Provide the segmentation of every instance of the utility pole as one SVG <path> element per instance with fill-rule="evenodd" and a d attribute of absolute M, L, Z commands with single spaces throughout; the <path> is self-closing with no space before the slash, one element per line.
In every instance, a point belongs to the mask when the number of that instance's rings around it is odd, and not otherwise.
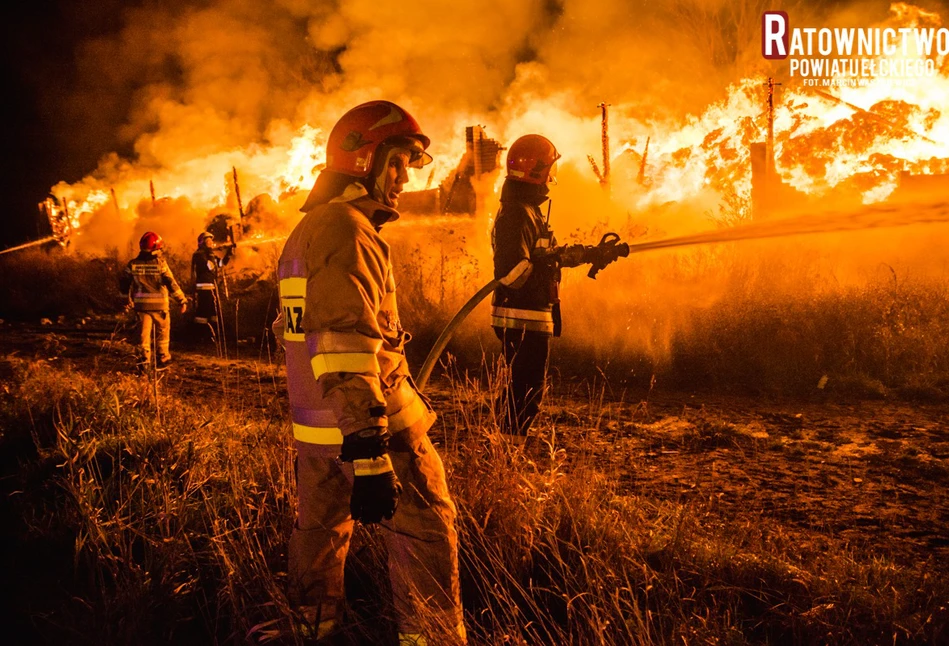
<path fill-rule="evenodd" d="M 153 180 L 150 180 L 149 182 L 151 199 L 153 208 L 156 204 L 156 198 L 154 185 Z"/>
<path fill-rule="evenodd" d="M 602 160 L 603 168 L 601 182 L 606 189 L 609 189 L 610 179 L 610 152 L 608 126 L 608 108 L 611 104 L 603 102 L 598 105 L 601 110 L 601 132 L 602 154 Z"/>
<path fill-rule="evenodd" d="M 244 233 L 243 227 L 244 213 L 240 192 L 237 172 L 236 170 L 236 166 L 232 166 L 232 171 L 235 193 L 238 205 L 241 228 L 241 234 Z"/>
<path fill-rule="evenodd" d="M 652 136 L 647 136 L 647 141 L 645 145 L 643 154 L 641 160 L 640 166 L 638 174 L 637 181 L 640 185 L 645 185 L 645 169 L 647 160 L 649 145 Z"/>
<path fill-rule="evenodd" d="M 774 87 L 781 84 L 775 83 L 773 77 L 768 77 L 768 127 L 766 151 L 766 176 L 769 181 L 773 179 L 775 170 L 774 157 Z"/>

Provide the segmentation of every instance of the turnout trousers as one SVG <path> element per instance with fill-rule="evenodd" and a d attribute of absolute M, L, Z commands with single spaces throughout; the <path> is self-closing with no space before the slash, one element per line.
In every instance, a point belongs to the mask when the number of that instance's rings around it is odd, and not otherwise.
<path fill-rule="evenodd" d="M 495 332 L 502 344 L 505 361 L 510 371 L 510 378 L 500 395 L 496 408 L 498 421 L 502 433 L 521 436 L 526 436 L 531 425 L 538 413 L 544 397 L 551 335 L 521 329 L 494 327 Z"/>
<path fill-rule="evenodd" d="M 171 318 L 168 311 L 136 311 L 138 322 L 137 337 L 139 357 L 140 362 L 147 364 L 152 361 L 152 334 L 154 329 L 157 342 L 157 357 L 159 361 L 166 362 L 171 360 L 170 347 Z"/>
<path fill-rule="evenodd" d="M 217 289 L 212 286 L 211 288 L 199 288 L 196 292 L 196 307 L 193 321 L 197 324 L 209 324 L 213 327 L 217 325 L 218 319 Z"/>
<path fill-rule="evenodd" d="M 380 524 L 387 548 L 389 575 L 401 644 L 451 645 L 465 643 L 457 557 L 456 508 L 449 495 L 443 463 L 426 434 L 412 450 L 390 450 L 389 454 L 396 474 L 404 489 L 394 517 Z M 321 628 L 340 624 L 345 604 L 343 573 L 354 525 L 349 508 L 354 476 L 352 465 L 328 456 L 324 446 L 295 441 L 297 452 L 298 512 L 289 547 L 290 598 L 295 605 L 317 607 L 317 621 Z"/>

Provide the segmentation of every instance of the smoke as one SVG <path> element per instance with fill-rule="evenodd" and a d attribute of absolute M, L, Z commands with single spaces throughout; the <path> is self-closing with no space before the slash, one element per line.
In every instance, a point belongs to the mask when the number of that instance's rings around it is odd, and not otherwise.
<path fill-rule="evenodd" d="M 750 206 L 750 144 L 766 137 L 766 77 L 783 79 L 775 117 L 779 140 L 778 168 L 796 188 L 831 190 L 847 176 L 854 189 L 862 192 L 894 177 L 919 142 L 806 92 L 788 77 L 785 63 L 765 61 L 760 54 L 760 12 L 784 8 L 799 25 L 882 25 L 907 9 L 875 1 L 830 8 L 827 3 L 697 0 L 634 4 L 624 0 L 531 0 L 461 0 L 448 4 L 432 0 L 376 1 L 220 0 L 182 3 L 146 2 L 113 15 L 116 28 L 79 47 L 74 91 L 67 102 L 76 142 L 102 150 L 100 165 L 84 179 L 53 186 L 53 193 L 77 204 L 115 188 L 117 198 L 96 200 L 75 243 L 81 249 L 123 248 L 147 226 L 157 228 L 167 240 L 190 245 L 215 213 L 238 211 L 231 169 L 237 167 L 245 211 L 253 201 L 256 221 L 270 233 L 287 232 L 323 158 L 322 142 L 339 115 L 360 102 L 383 97 L 406 106 L 432 138 L 437 181 L 452 171 L 464 148 L 464 127 L 478 123 L 505 146 L 529 131 L 547 135 L 562 153 L 560 185 L 553 193 L 553 222 L 561 241 L 593 243 L 607 230 L 648 239 L 714 227 L 713 219 L 747 217 Z M 730 288 L 729 276 L 699 271 L 721 259 L 719 250 L 660 253 L 665 260 L 629 262 L 628 276 L 611 267 L 624 284 L 636 285 L 636 312 L 655 294 L 663 297 L 657 330 L 643 331 L 642 342 L 659 353 L 667 351 L 676 309 L 712 299 Z M 944 93 L 925 98 L 926 88 L 900 90 L 900 101 L 926 108 L 902 118 L 915 132 L 949 133 L 949 121 L 932 111 Z M 607 192 L 596 180 L 587 157 L 600 161 L 600 102 L 609 103 L 613 182 Z M 482 267 L 489 265 L 486 233 L 496 204 L 488 202 L 472 236 Z M 786 243 L 761 243 L 754 248 L 787 253 Z M 851 163 L 836 159 L 845 144 L 856 148 Z M 943 143 L 926 150 L 923 159 L 945 156 Z M 598 280 L 591 294 L 616 299 Z M 149 182 L 154 186 L 161 208 L 151 205 Z M 943 12 L 941 5 L 919 3 L 926 11 Z"/>
<path fill-rule="evenodd" d="M 294 133 L 305 123 L 324 135 L 343 111 L 364 100 L 387 97 L 408 107 L 432 136 L 440 174 L 447 174 L 460 154 L 465 126 L 477 122 L 489 127 L 489 135 L 508 142 L 528 131 L 549 132 L 565 155 L 586 171 L 586 155 L 599 151 L 597 103 L 613 103 L 617 141 L 646 134 L 646 121 L 671 119 L 701 111 L 712 99 L 723 98 L 726 84 L 741 77 L 741 52 L 755 42 L 756 29 L 736 24 L 733 4 L 690 0 L 635 7 L 621 0 L 602 0 L 594 6 L 578 0 L 518 2 L 464 0 L 448 6 L 433 0 L 412 0 L 394 5 L 361 0 L 342 2 L 281 1 L 264 5 L 247 0 L 181 3 L 151 2 L 119 10 L 109 6 L 107 18 L 116 28 L 79 46 L 72 93 L 61 102 L 70 118 L 64 121 L 64 150 L 102 150 L 102 163 L 76 188 L 71 180 L 53 190 L 80 199 L 82 191 L 112 189 L 136 176 L 134 186 L 118 186 L 119 200 L 130 217 L 145 194 L 130 192 L 151 178 L 162 195 L 187 197 L 200 205 L 210 199 L 209 182 L 240 162 L 250 189 L 265 191 L 271 186 L 254 180 L 265 160 L 278 167 Z M 745 3 L 745 22 L 758 10 L 753 3 Z M 130 166 L 116 175 L 116 156 Z"/>

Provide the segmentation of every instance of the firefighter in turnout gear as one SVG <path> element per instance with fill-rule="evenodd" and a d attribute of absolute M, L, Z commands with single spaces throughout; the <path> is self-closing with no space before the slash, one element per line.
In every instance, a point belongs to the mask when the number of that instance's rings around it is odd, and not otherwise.
<path fill-rule="evenodd" d="M 595 247 L 580 245 L 558 246 L 549 223 L 549 202 L 546 217 L 541 208 L 548 199 L 549 186 L 555 183 L 556 165 L 560 155 L 553 144 L 542 135 L 530 134 L 519 138 L 510 147 L 507 158 L 507 172 L 492 233 L 495 279 L 505 276 L 524 258 L 531 262 L 529 270 L 510 286 L 499 285 L 492 298 L 492 325 L 502 345 L 503 353 L 510 372 L 510 379 L 496 406 L 500 429 L 516 443 L 523 443 L 544 398 L 551 336 L 559 336 L 561 329 L 559 289 L 562 268 L 594 262 Z"/>
<path fill-rule="evenodd" d="M 163 255 L 163 239 L 155 232 L 146 232 L 140 240 L 140 254 L 126 265 L 120 279 L 120 291 L 130 296 L 138 320 L 137 337 L 140 370 L 149 366 L 153 356 L 152 340 L 153 328 L 157 341 L 157 369 L 162 370 L 168 367 L 172 359 L 170 351 L 170 334 L 171 324 L 169 308 L 169 293 L 179 306 L 181 314 L 187 310 L 187 299 L 175 279 Z"/>
<path fill-rule="evenodd" d="M 209 328 L 212 341 L 216 335 L 215 331 L 218 323 L 218 314 L 220 305 L 217 281 L 221 272 L 231 259 L 234 249 L 234 245 L 228 245 L 226 250 L 222 255 L 215 247 L 213 234 L 206 231 L 198 235 L 198 247 L 192 256 L 191 267 L 195 304 L 194 323 Z"/>
<path fill-rule="evenodd" d="M 425 150 L 430 143 L 415 120 L 397 104 L 374 100 L 351 109 L 335 125 L 327 140 L 327 163 L 301 210 L 306 214 L 290 234 L 277 265 L 281 311 L 273 328 L 286 353 L 288 390 L 297 463 L 298 510 L 289 548 L 290 600 L 298 609 L 300 629 L 321 639 L 341 628 L 345 598 L 342 572 L 355 521 L 382 524 L 389 555 L 389 573 L 401 644 L 464 644 L 465 640 L 457 559 L 456 508 L 450 497 L 442 462 L 427 435 L 436 416 L 411 379 L 403 347 L 410 337 L 400 325 L 389 245 L 379 234 L 384 224 L 400 217 L 396 209 L 409 167 L 420 168 L 432 160 Z"/>

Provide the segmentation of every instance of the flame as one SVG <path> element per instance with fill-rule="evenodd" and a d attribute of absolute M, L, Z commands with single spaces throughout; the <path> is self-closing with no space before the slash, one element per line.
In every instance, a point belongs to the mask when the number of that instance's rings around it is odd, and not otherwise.
<path fill-rule="evenodd" d="M 776 91 L 774 112 L 775 170 L 782 181 L 805 194 L 820 196 L 844 188 L 856 191 L 866 204 L 886 200 L 897 185 L 902 170 L 918 175 L 949 172 L 949 117 L 942 108 L 949 103 L 949 71 L 942 57 L 935 58 L 936 76 L 913 83 L 876 83 L 860 87 L 808 88 L 789 80 Z M 325 137 L 333 123 L 304 123 L 294 127 L 282 121 L 269 127 L 266 142 L 192 157 L 174 167 L 146 168 L 110 155 L 92 175 L 72 185 L 62 181 L 50 190 L 64 205 L 78 243 L 93 229 L 97 218 L 119 223 L 132 231 L 146 225 L 156 208 L 150 196 L 153 185 L 157 202 L 171 201 L 188 214 L 182 217 L 192 231 L 203 229 L 208 218 L 216 212 L 237 210 L 231 168 L 237 168 L 245 208 L 255 197 L 268 196 L 277 215 L 268 223 L 273 229 L 256 233 L 267 238 L 290 230 L 298 215 L 296 211 L 325 161 Z M 691 200 L 710 191 L 719 195 L 736 194 L 747 199 L 751 191 L 750 144 L 764 141 L 767 129 L 767 79 L 758 73 L 731 84 L 724 99 L 685 119 L 638 118 L 636 103 L 614 101 L 610 110 L 612 185 L 611 200 L 626 213 L 641 212 L 665 203 Z M 447 124 L 486 122 L 487 131 L 507 145 L 522 133 L 542 132 L 555 142 L 563 156 L 560 164 L 572 166 L 575 174 L 594 180 L 587 158 L 600 148 L 600 116 L 596 101 L 570 93 L 514 93 L 541 71 L 527 64 L 518 68 L 522 76 L 509 89 L 506 108 L 490 119 L 468 114 L 450 114 Z M 457 147 L 458 131 L 445 128 L 441 144 L 435 144 L 434 184 L 428 172 L 412 178 L 407 191 L 438 184 L 452 173 L 462 151 Z M 902 3 L 893 4 L 888 27 L 939 26 L 939 15 Z M 651 140 L 647 161 L 641 159 L 647 137 Z M 636 182 L 642 164 L 644 183 Z"/>

